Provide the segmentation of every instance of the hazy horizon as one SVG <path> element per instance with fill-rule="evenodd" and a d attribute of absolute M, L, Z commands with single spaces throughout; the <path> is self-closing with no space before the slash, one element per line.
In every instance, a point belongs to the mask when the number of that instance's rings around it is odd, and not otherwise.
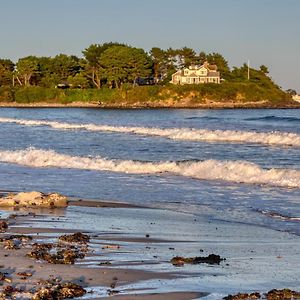
<path fill-rule="evenodd" d="M 300 92 L 300 41 L 296 38 L 300 27 L 298 15 L 300 11 L 300 1 L 294 0 L 281 1 L 277 0 L 217 0 L 212 3 L 207 3 L 201 0 L 190 0 L 187 5 L 178 0 L 155 0 L 144 2 L 136 0 L 110 0 L 109 3 L 101 0 L 45 0 L 41 1 L 33 0 L 14 0 L 8 1 L 0 0 L 2 17 L 0 21 L 1 29 L 1 37 L 0 58 L 8 58 L 15 61 L 19 58 L 29 55 L 46 56 L 54 56 L 60 53 L 71 54 L 82 56 L 81 51 L 93 43 L 102 43 L 112 41 L 122 42 L 148 50 L 155 46 L 165 49 L 169 47 L 175 48 L 190 47 L 197 51 L 214 52 L 219 52 L 228 60 L 230 66 L 240 66 L 249 59 L 253 67 L 258 67 L 263 64 L 269 67 L 271 77 L 281 86 L 285 89 L 292 88 Z"/>

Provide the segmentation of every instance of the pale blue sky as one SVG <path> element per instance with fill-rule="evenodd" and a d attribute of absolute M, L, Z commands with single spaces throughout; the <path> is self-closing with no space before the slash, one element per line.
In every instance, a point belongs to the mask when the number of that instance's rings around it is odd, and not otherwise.
<path fill-rule="evenodd" d="M 61 53 L 81 55 L 81 51 L 92 43 L 102 43 L 108 41 L 117 41 L 126 43 L 149 50 L 153 45 L 163 48 L 189 46 L 198 52 L 202 50 L 208 52 L 216 51 L 224 55 L 231 65 L 240 65 L 250 59 L 252 65 L 257 67 L 263 63 L 268 66 L 275 81 L 285 88 L 293 88 L 300 91 L 300 0 L 143 0 L 0 0 L 0 58 L 9 58 L 15 61 L 19 58 L 31 54 L 42 56 L 52 56 Z"/>

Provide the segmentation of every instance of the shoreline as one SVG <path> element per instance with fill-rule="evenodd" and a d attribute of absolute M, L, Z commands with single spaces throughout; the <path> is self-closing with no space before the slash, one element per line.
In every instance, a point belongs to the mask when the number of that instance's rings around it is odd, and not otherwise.
<path fill-rule="evenodd" d="M 6 272 L 16 285 L 32 286 L 40 279 L 47 279 L 51 275 L 60 277 L 64 280 L 73 282 L 96 292 L 83 299 L 130 299 L 153 300 L 167 299 L 180 300 L 205 299 L 220 299 L 230 293 L 258 291 L 262 293 L 275 288 L 294 288 L 297 283 L 297 262 L 300 258 L 295 254 L 299 245 L 299 238 L 286 232 L 280 232 L 261 227 L 225 222 L 198 216 L 194 219 L 188 214 L 166 210 L 109 201 L 84 200 L 72 198 L 67 208 L 49 209 L 27 208 L 17 209 L 1 207 L 0 213 L 5 211 L 10 214 L 8 231 L 0 233 L 1 237 L 15 235 L 28 235 L 33 237 L 32 243 L 53 243 L 59 236 L 81 232 L 90 236 L 92 240 L 88 243 L 89 251 L 84 259 L 80 259 L 74 265 L 56 264 L 33 260 L 24 255 L 30 251 L 30 244 L 18 250 L 7 250 L 0 243 L 1 272 Z M 207 255 L 214 252 L 227 260 L 217 265 L 197 265 L 173 266 L 169 259 L 175 256 Z M 24 281 L 14 274 L 18 272 L 33 272 L 32 276 Z M 273 274 L 271 282 L 265 281 L 270 275 Z M 245 282 L 241 291 L 241 282 Z M 91 225 L 97 222 L 95 228 Z M 161 233 L 161 227 L 166 228 Z"/>
<path fill-rule="evenodd" d="M 1 273 L 5 275 L 12 283 L 8 282 L 15 288 L 21 288 L 25 286 L 27 291 L 33 288 L 40 281 L 56 278 L 61 278 L 62 282 L 71 282 L 79 285 L 86 289 L 87 293 L 83 299 L 124 299 L 159 300 L 164 299 L 185 300 L 198 299 L 207 294 L 198 292 L 188 291 L 167 291 L 162 293 L 153 291 L 153 292 L 142 290 L 138 293 L 128 290 L 128 294 L 118 291 L 124 286 L 128 286 L 136 284 L 139 282 L 155 280 L 172 280 L 177 277 L 176 272 L 159 272 L 132 268 L 121 263 L 116 263 L 114 267 L 110 267 L 104 260 L 101 264 L 101 254 L 95 253 L 97 248 L 102 246 L 107 255 L 112 252 L 118 252 L 119 246 L 116 247 L 117 243 L 122 242 L 122 238 L 114 238 L 114 236 L 106 236 L 106 232 L 86 232 L 79 229 L 56 228 L 54 218 L 60 219 L 66 212 L 66 209 L 58 208 L 51 209 L 27 208 L 1 207 L 0 212 L 3 211 L 11 213 L 6 219 L 9 225 L 7 230 L 0 232 L 1 238 L 16 236 L 29 236 L 33 238 L 31 244 L 38 243 L 42 244 L 52 242 L 56 238 L 65 234 L 69 235 L 80 231 L 89 235 L 92 239 L 88 244 L 89 250 L 86 258 L 86 262 L 100 258 L 98 267 L 91 267 L 80 264 L 81 258 L 74 264 L 53 264 L 42 261 L 34 260 L 26 256 L 30 249 L 29 243 L 19 249 L 6 249 L 0 240 Z M 109 209 L 148 209 L 147 207 L 137 206 L 121 202 L 82 200 L 71 200 L 68 207 L 104 208 Z M 123 242 L 128 243 L 142 242 L 147 244 L 152 243 L 164 243 L 168 241 L 158 240 L 144 237 L 137 240 L 132 240 L 127 236 L 123 236 Z M 37 219 L 46 226 L 38 228 L 33 225 Z M 32 275 L 25 279 L 18 276 L 18 273 L 29 273 Z M 0 289 L 6 285 L 2 283 Z M 26 300 L 26 293 L 23 294 Z M 143 262 L 138 263 L 142 266 Z M 14 210 L 17 214 L 13 214 Z"/>
<path fill-rule="evenodd" d="M 131 109 L 215 109 L 219 110 L 226 109 L 300 109 L 300 104 L 299 102 L 284 104 L 278 104 L 252 102 L 238 103 L 224 103 L 216 102 L 205 104 L 189 104 L 183 103 L 168 105 L 148 103 L 142 104 L 137 103 L 129 104 L 110 104 L 108 105 L 104 104 L 80 102 L 74 102 L 67 104 L 45 102 L 29 103 L 24 104 L 20 103 L 0 102 L 0 108 L 85 108 L 108 109 L 118 109 L 122 110 Z"/>

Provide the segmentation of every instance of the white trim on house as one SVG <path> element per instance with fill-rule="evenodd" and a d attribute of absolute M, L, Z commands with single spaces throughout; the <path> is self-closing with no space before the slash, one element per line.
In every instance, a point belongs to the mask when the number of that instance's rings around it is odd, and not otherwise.
<path fill-rule="evenodd" d="M 198 84 L 211 83 L 220 84 L 221 79 L 220 78 L 220 74 L 217 70 L 217 66 L 215 65 L 210 65 L 209 63 L 205 62 L 202 66 L 197 66 L 193 65 L 189 67 L 178 71 L 172 75 L 172 78 L 171 83 L 176 84 Z"/>

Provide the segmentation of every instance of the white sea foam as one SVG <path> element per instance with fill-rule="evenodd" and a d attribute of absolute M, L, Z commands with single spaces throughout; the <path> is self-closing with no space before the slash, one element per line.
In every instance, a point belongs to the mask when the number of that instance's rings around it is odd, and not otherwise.
<path fill-rule="evenodd" d="M 100 157 L 90 157 L 72 156 L 55 152 L 51 150 L 41 150 L 33 148 L 15 151 L 0 151 L 0 161 L 8 163 L 17 164 L 38 168 L 45 168 L 49 167 L 83 169 L 90 170 L 119 172 L 133 174 L 152 174 L 165 173 L 203 180 L 221 180 L 240 183 L 253 184 L 259 184 L 286 187 L 300 188 L 300 171 L 289 169 L 264 169 L 257 165 L 246 161 L 220 161 L 216 160 L 173 162 L 169 161 L 161 162 L 147 162 L 127 160 L 112 160 Z"/>
<path fill-rule="evenodd" d="M 164 137 L 169 139 L 180 140 L 198 141 L 217 142 L 248 143 L 256 143 L 269 145 L 286 146 L 300 147 L 300 135 L 295 133 L 283 132 L 265 132 L 222 130 L 212 130 L 188 128 L 173 128 L 167 129 L 151 127 L 138 127 L 116 126 L 92 124 L 77 124 L 49 121 L 31 120 L 8 118 L 0 118 L 0 123 L 14 123 L 26 126 L 48 126 L 60 130 L 85 130 L 89 131 L 112 132 L 135 134 L 139 135 Z"/>

